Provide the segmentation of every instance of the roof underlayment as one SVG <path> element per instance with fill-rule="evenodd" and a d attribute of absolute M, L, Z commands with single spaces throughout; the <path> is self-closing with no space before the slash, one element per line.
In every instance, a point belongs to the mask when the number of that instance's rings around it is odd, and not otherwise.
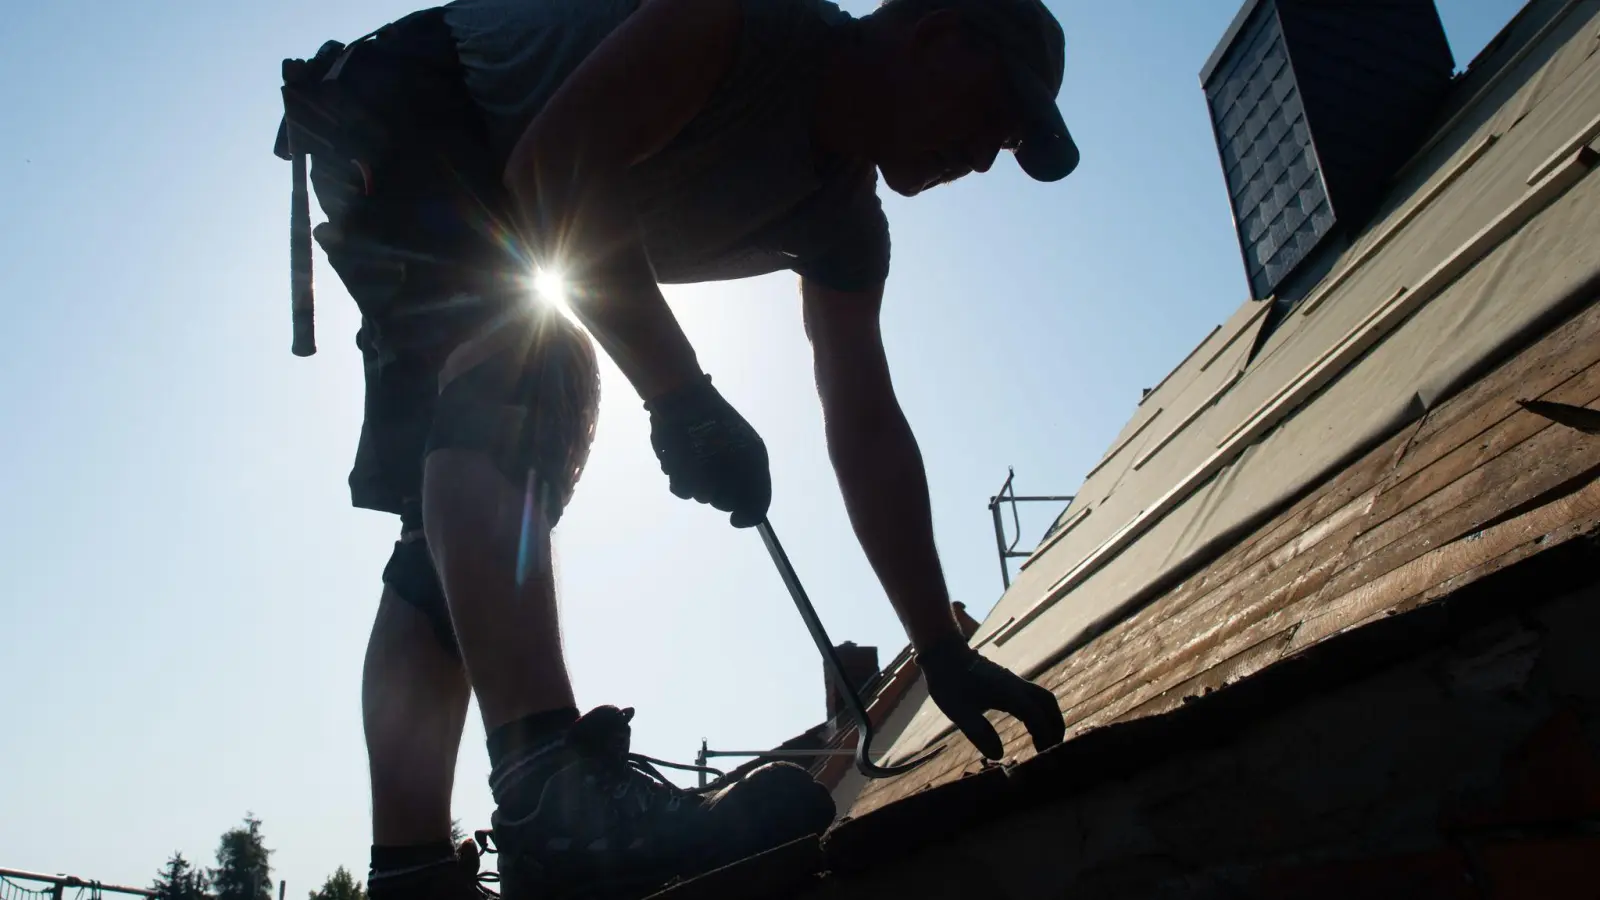
<path fill-rule="evenodd" d="M 1600 270 L 1600 179 L 1589 175 L 1600 121 L 1600 1 L 1534 0 L 1454 88 L 1434 141 L 1394 182 L 1388 203 L 1250 359 L 1266 305 L 1247 301 L 1146 397 L 1062 517 L 984 622 L 973 643 L 994 660 L 1031 677 L 1268 518 L 1303 491 L 1429 410 L 1548 322 L 1560 303 Z M 949 722 L 926 701 L 885 758 L 903 760 L 950 730 Z"/>

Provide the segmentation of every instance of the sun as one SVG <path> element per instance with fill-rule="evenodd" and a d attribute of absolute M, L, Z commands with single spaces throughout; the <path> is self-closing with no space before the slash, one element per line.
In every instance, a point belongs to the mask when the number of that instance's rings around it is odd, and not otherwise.
<path fill-rule="evenodd" d="M 547 304 L 571 320 L 576 321 L 568 296 L 566 281 L 561 272 L 554 269 L 536 268 L 532 278 L 532 300 L 537 304 Z"/>

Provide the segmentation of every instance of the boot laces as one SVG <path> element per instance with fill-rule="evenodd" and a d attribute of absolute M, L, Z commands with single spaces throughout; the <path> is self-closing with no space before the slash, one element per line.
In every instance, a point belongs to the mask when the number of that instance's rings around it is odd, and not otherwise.
<path fill-rule="evenodd" d="M 685 771 L 708 773 L 720 777 L 724 773 L 712 767 L 671 762 L 630 751 L 631 720 L 635 712 L 633 708 L 600 707 L 581 718 L 571 728 L 567 740 L 584 755 L 602 762 L 622 777 L 617 790 L 625 793 L 629 784 L 638 783 L 646 784 L 652 792 L 660 790 L 677 797 L 696 795 L 700 790 L 680 787 L 662 775 L 657 766 Z"/>
<path fill-rule="evenodd" d="M 709 774 L 722 779 L 724 771 L 708 766 L 677 763 L 630 751 L 632 708 L 600 707 L 581 717 L 569 730 L 567 740 L 587 757 L 601 761 L 621 776 L 616 789 L 623 794 L 634 784 L 642 784 L 649 792 L 665 791 L 671 798 L 679 800 L 711 791 L 718 786 L 715 782 L 704 788 L 684 788 L 668 780 L 656 767 Z M 498 900 L 500 893 L 491 886 L 500 882 L 498 871 L 479 871 L 475 874 L 479 892 L 487 898 Z M 491 829 L 476 829 L 472 836 L 479 855 L 499 853 Z"/>

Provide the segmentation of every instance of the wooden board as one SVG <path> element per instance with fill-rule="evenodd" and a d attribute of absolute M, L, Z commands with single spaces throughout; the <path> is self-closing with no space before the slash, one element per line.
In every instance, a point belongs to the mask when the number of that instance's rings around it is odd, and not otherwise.
<path fill-rule="evenodd" d="M 1329 595 L 1337 596 L 1411 561 L 1434 547 L 1454 539 L 1493 517 L 1600 463 L 1600 441 L 1572 441 L 1571 430 L 1525 411 L 1502 421 L 1480 440 L 1461 448 L 1466 453 L 1452 453 L 1430 468 L 1382 493 L 1371 514 L 1372 525 L 1347 551 L 1351 563 L 1328 584 Z M 1600 396 L 1600 368 L 1597 364 L 1573 381 L 1583 381 L 1584 405 Z M 1559 390 L 1544 396 L 1554 400 L 1566 396 Z M 1429 494 L 1420 494 L 1421 486 L 1435 487 Z"/>
<path fill-rule="evenodd" d="M 1159 628 L 1164 635 L 1174 632 L 1173 616 L 1186 612 L 1186 621 L 1231 598 L 1236 604 L 1243 588 L 1263 586 L 1266 579 L 1298 590 L 1296 596 L 1321 584 L 1304 578 L 1311 563 L 1337 557 L 1329 552 L 1316 557 L 1302 552 L 1317 547 L 1330 521 L 1344 522 L 1387 473 L 1410 436 L 1409 428 L 1371 452 L 1365 460 L 1340 472 L 1256 534 L 1232 547 L 1213 564 L 1057 665 L 1038 680 L 1061 695 L 1070 725 L 1114 701 L 1112 695 L 1079 707 L 1090 684 L 1099 692 L 1139 674 L 1141 666 L 1149 664 L 1151 633 Z M 940 757 L 897 779 L 869 782 L 853 807 L 855 815 L 963 773 L 978 763 L 979 756 L 964 740 L 947 740 Z M 1030 740 L 1018 720 L 991 714 L 1009 754 L 1031 752 Z M 1348 540 L 1350 535 L 1338 534 L 1335 539 Z"/>
<path fill-rule="evenodd" d="M 1600 360 L 1600 303 L 1584 309 L 1545 338 L 1529 350 L 1515 355 L 1489 375 L 1465 387 L 1461 392 L 1429 413 L 1418 428 L 1411 447 L 1406 448 L 1406 464 L 1395 471 L 1398 479 L 1437 461 L 1442 455 L 1466 443 L 1516 411 L 1515 401 L 1544 394 Z"/>
<path fill-rule="evenodd" d="M 1595 303 L 1339 473 L 1207 566 L 1047 671 L 1038 680 L 1059 695 L 1072 737 L 1094 727 L 1171 710 L 1189 696 L 1225 687 L 1320 641 L 1395 611 L 1430 602 L 1600 522 L 1600 481 L 1586 481 L 1600 474 L 1600 440 L 1533 415 L 1515 404 L 1518 399 L 1542 398 L 1581 405 L 1600 403 L 1600 305 Z M 940 757 L 905 777 L 868 784 L 852 812 L 857 816 L 896 799 L 978 769 L 980 757 L 962 736 L 952 735 Z M 993 715 L 1008 753 L 1022 759 L 1032 753 L 1030 738 L 1014 718 Z"/>
<path fill-rule="evenodd" d="M 1147 673 L 1152 651 L 1179 640 L 1218 607 L 1245 590 L 1266 594 L 1301 576 L 1310 558 L 1306 555 L 1337 534 L 1366 509 L 1371 492 L 1387 470 L 1388 448 L 1398 449 L 1405 441 L 1402 433 L 1361 463 L 1344 470 L 1325 490 L 1314 493 L 1284 515 L 1296 528 L 1265 528 L 1266 538 L 1242 543 L 1242 552 L 1228 555 L 1206 570 L 1207 577 L 1194 578 L 1144 609 L 1041 681 L 1062 696 L 1064 709 L 1071 710 L 1077 703 L 1123 678 L 1142 672 Z"/>
<path fill-rule="evenodd" d="M 1289 627 L 1314 605 L 1315 597 L 1333 571 L 1343 549 L 1355 535 L 1360 523 L 1352 522 L 1337 531 L 1329 541 L 1296 558 L 1294 564 L 1279 571 L 1274 578 L 1258 585 L 1243 581 L 1211 616 L 1175 616 L 1169 649 L 1153 651 L 1150 660 L 1136 678 L 1124 681 L 1103 693 L 1098 703 L 1078 711 L 1075 732 L 1118 718 L 1124 712 L 1183 681 L 1198 676 L 1209 667 Z"/>
<path fill-rule="evenodd" d="M 1292 649 L 1300 649 L 1384 614 L 1436 586 L 1471 571 L 1480 577 L 1511 562 L 1518 550 L 1551 544 L 1546 537 L 1562 528 L 1600 521 L 1600 479 L 1600 464 L 1590 469 L 1591 478 L 1583 488 L 1498 525 L 1456 539 L 1404 565 L 1332 599 L 1324 599 L 1316 605 L 1315 613 L 1305 618 L 1294 637 Z M 1574 439 L 1567 431 L 1567 445 L 1596 444 L 1600 441 Z"/>
<path fill-rule="evenodd" d="M 1551 424 L 1549 420 L 1522 409 L 1509 397 L 1484 410 L 1484 419 L 1495 419 L 1486 428 L 1445 452 L 1439 453 L 1441 441 L 1433 440 L 1420 443 L 1405 454 L 1384 491 L 1383 501 L 1373 511 L 1374 520 L 1383 522 L 1457 481 L 1466 473 L 1479 468 L 1489 461 L 1503 456 Z M 1600 394 L 1600 364 L 1592 364 L 1544 391 L 1525 390 L 1520 396 L 1524 399 L 1535 397 L 1582 406 L 1592 403 Z M 1427 456 L 1431 461 L 1425 464 L 1416 463 L 1417 456 Z"/>

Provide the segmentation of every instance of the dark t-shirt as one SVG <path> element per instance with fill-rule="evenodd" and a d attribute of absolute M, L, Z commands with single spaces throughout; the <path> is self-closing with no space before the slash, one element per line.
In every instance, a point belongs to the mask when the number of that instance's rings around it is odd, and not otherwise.
<path fill-rule="evenodd" d="M 665 148 L 632 170 L 632 188 L 645 248 L 661 283 L 684 283 L 734 279 L 787 270 L 838 290 L 867 289 L 882 283 L 889 269 L 889 231 L 876 190 L 876 169 L 866 161 L 828 160 L 813 152 L 810 137 L 811 110 L 824 55 L 835 30 L 850 17 L 828 0 L 743 0 L 743 26 L 733 64 L 707 105 Z M 496 154 L 502 159 L 567 76 L 636 6 L 636 0 L 455 0 L 446 6 L 446 21 L 455 36 L 468 87 L 485 114 Z"/>

